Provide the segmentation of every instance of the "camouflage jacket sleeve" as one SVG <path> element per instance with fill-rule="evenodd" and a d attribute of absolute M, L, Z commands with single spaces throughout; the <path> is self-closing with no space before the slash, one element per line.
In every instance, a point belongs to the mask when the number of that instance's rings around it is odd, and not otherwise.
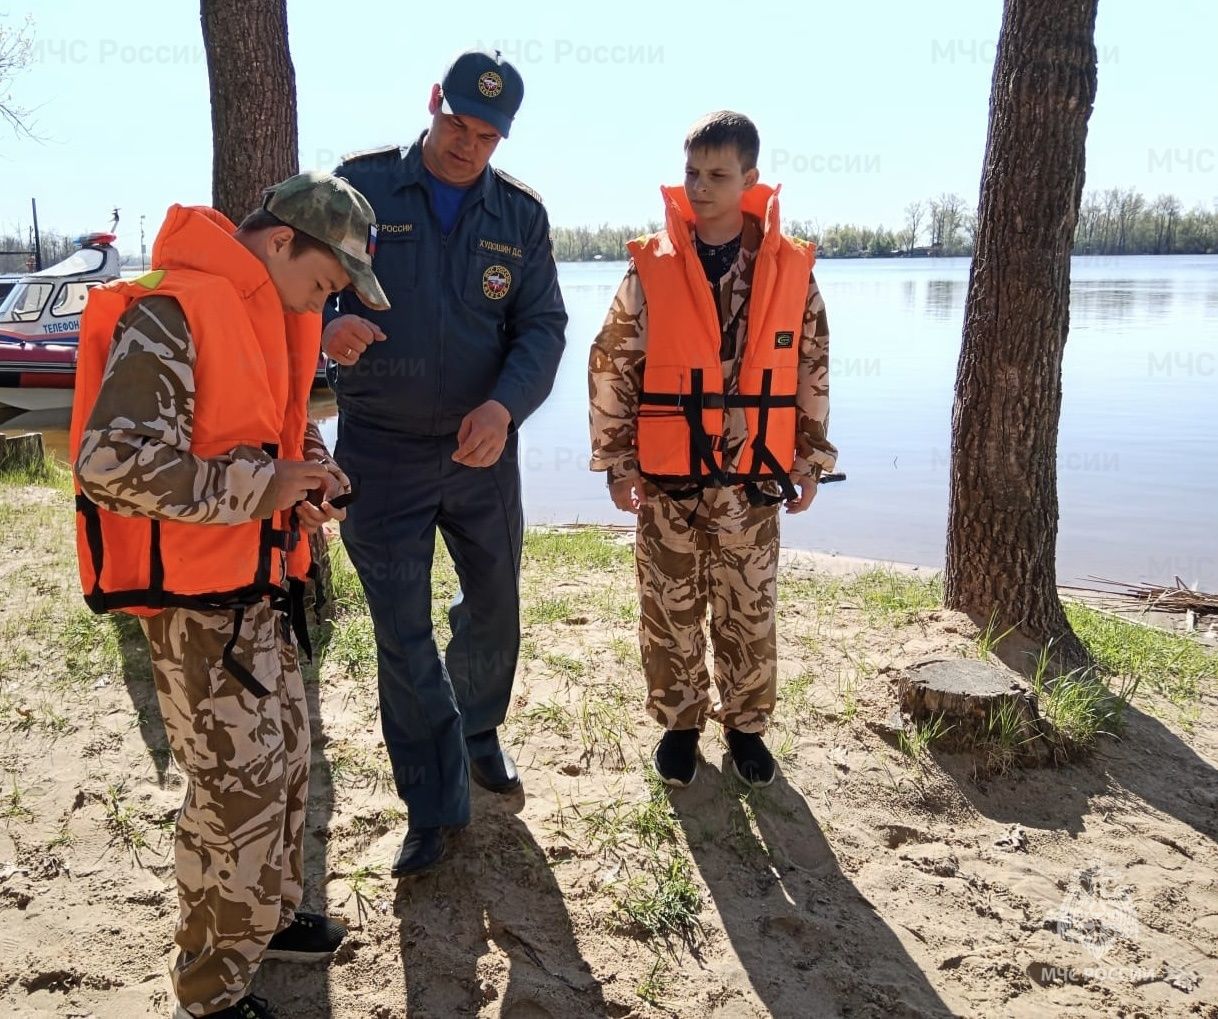
<path fill-rule="evenodd" d="M 639 475 L 636 435 L 638 410 L 646 348 L 646 308 L 643 289 L 632 260 L 615 296 L 603 326 L 591 347 L 589 362 L 590 425 L 592 453 L 590 469 L 607 472 L 608 483 Z"/>
<path fill-rule="evenodd" d="M 321 435 L 319 427 L 316 422 L 310 419 L 307 423 L 303 443 L 303 455 L 306 460 L 314 460 L 324 463 L 331 461 L 331 455 Z"/>
<path fill-rule="evenodd" d="M 83 493 L 100 506 L 121 514 L 192 523 L 232 524 L 269 517 L 273 511 L 276 489 L 272 458 L 255 446 L 239 446 L 220 456 L 202 459 L 191 452 L 195 395 L 195 350 L 181 306 L 171 298 L 152 295 L 133 304 L 120 320 L 96 402 L 83 432 L 75 469 Z"/>
<path fill-rule="evenodd" d="M 829 333 L 824 302 L 813 272 L 810 276 L 808 297 L 805 310 L 800 346 L 797 398 L 796 455 L 792 475 L 796 480 L 832 470 L 836 464 L 837 450 L 827 439 L 829 408 Z"/>

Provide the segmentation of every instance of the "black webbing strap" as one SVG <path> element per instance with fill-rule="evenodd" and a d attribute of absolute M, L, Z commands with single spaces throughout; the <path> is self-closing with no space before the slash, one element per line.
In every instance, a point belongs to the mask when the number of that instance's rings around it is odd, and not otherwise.
<path fill-rule="evenodd" d="M 710 437 L 706 431 L 702 416 L 705 405 L 704 401 L 707 394 L 703 393 L 703 369 L 693 369 L 691 373 L 691 393 L 684 409 L 690 437 L 689 459 L 692 477 L 709 477 L 716 485 L 727 485 L 727 480 L 715 457 Z"/>
<path fill-rule="evenodd" d="M 745 408 L 761 408 L 763 399 L 761 395 L 740 394 L 704 393 L 702 397 L 704 409 Z M 685 408 L 691 399 L 691 394 L 645 391 L 640 394 L 640 409 L 645 405 L 662 407 Z M 769 396 L 765 404 L 771 408 L 797 407 L 797 399 L 795 395 Z"/>
<path fill-rule="evenodd" d="M 769 469 L 781 487 L 784 499 L 798 499 L 799 495 L 787 471 L 769 449 L 766 443 L 770 409 L 775 405 L 771 396 L 773 374 L 773 370 L 766 368 L 762 374 L 759 409 L 756 435 L 752 444 L 753 460 L 750 473 L 754 478 L 761 475 L 760 467 L 763 465 Z"/>
<path fill-rule="evenodd" d="M 252 672 L 239 662 L 234 655 L 234 649 L 239 637 L 246 610 L 246 606 L 239 606 L 234 611 L 234 621 L 232 634 L 223 651 L 222 660 L 224 667 L 255 696 L 261 698 L 269 695 L 270 691 L 259 682 Z"/>
<path fill-rule="evenodd" d="M 288 616 L 291 628 L 296 637 L 298 645 L 310 663 L 313 657 L 313 651 L 309 634 L 305 598 L 306 582 L 295 578 L 289 578 L 288 599 Z"/>
<path fill-rule="evenodd" d="M 87 606 L 95 613 L 101 614 L 107 611 L 105 605 L 105 596 L 101 589 L 100 580 L 104 563 L 104 547 L 102 535 L 102 527 L 98 507 L 82 493 L 76 495 L 75 502 L 76 509 L 83 517 L 86 542 L 88 546 L 94 576 L 92 589 L 83 596 Z"/>
<path fill-rule="evenodd" d="M 160 539 L 160 520 L 152 519 L 150 526 L 149 551 L 149 571 L 148 606 L 152 608 L 164 608 L 164 567 Z"/>

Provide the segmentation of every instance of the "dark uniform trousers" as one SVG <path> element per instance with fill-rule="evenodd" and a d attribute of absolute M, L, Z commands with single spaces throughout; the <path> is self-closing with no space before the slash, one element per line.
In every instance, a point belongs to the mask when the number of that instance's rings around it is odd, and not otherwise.
<path fill-rule="evenodd" d="M 398 793 L 407 804 L 411 825 L 462 825 L 470 819 L 468 755 L 481 753 L 507 714 L 519 650 L 519 573 L 524 526 L 515 430 L 510 433 L 501 459 L 491 468 L 469 468 L 452 461 L 457 436 L 415 436 L 382 429 L 341 414 L 335 455 L 361 490 L 340 530 L 367 596 L 378 648 L 379 697 L 383 731 Z M 448 611 L 453 636 L 442 658 L 433 634 L 431 577 L 437 528 L 451 554 L 461 589 Z"/>

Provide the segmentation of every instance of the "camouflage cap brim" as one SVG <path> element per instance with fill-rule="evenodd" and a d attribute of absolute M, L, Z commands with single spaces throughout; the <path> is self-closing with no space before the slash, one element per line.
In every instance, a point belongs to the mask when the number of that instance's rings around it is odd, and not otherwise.
<path fill-rule="evenodd" d="M 365 263 L 356 259 L 340 248 L 330 247 L 338 260 L 351 279 L 353 288 L 362 302 L 368 307 L 377 311 L 384 311 L 390 309 L 390 303 L 381 285 L 370 267 Z"/>

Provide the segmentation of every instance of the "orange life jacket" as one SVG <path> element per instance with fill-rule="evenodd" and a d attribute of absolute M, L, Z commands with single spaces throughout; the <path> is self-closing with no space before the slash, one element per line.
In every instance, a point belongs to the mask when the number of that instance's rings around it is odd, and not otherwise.
<path fill-rule="evenodd" d="M 756 258 L 747 312 L 747 336 L 740 367 L 738 393 L 725 394 L 717 302 L 696 253 L 691 234 L 694 214 L 682 187 L 664 187 L 666 229 L 628 244 L 646 297 L 648 337 L 637 425 L 637 442 L 641 473 L 652 480 L 700 487 L 744 484 L 756 502 L 759 484 L 777 480 L 787 498 L 797 495 L 788 475 L 794 463 L 799 350 L 815 247 L 781 235 L 777 190 L 758 184 L 745 193 L 743 211 L 761 218 L 765 230 Z M 748 431 L 738 470 L 726 469 L 723 438 L 724 408 L 743 408 Z"/>
<path fill-rule="evenodd" d="M 204 459 L 221 455 L 240 445 L 256 446 L 276 458 L 301 460 L 310 391 L 320 350 L 321 316 L 284 312 L 277 292 L 262 263 L 234 239 L 235 225 L 211 208 L 171 206 L 152 251 L 153 272 L 136 280 L 120 280 L 92 289 L 82 316 L 70 437 L 70 456 L 75 463 L 84 429 L 97 398 L 120 316 L 138 299 L 155 295 L 173 297 L 183 309 L 195 350 L 195 398 L 191 452 Z M 241 609 L 269 596 L 287 610 L 300 594 L 311 564 L 308 542 L 302 540 L 293 511 L 277 511 L 271 518 L 236 524 L 197 524 L 118 514 L 91 502 L 77 484 L 77 546 L 80 575 L 86 602 L 95 612 L 120 611 L 149 617 L 167 607 L 235 610 L 239 631 Z"/>

